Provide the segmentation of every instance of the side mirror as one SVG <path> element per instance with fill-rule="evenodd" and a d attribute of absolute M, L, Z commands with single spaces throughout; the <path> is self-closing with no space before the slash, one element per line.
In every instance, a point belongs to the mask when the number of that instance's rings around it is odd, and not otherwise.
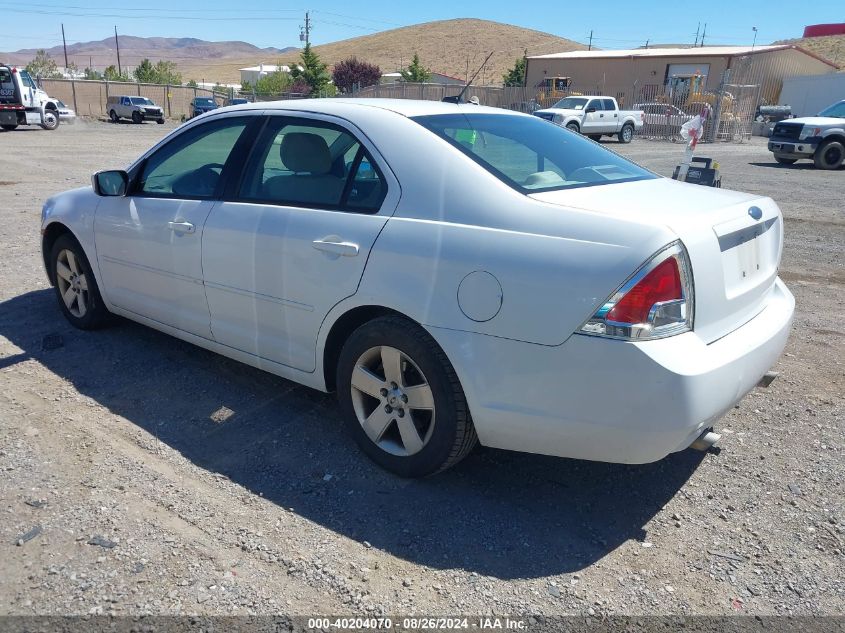
<path fill-rule="evenodd" d="M 95 173 L 92 177 L 92 186 L 96 194 L 100 196 L 125 196 L 127 192 L 129 179 L 126 171 L 120 170 L 109 170 Z"/>
<path fill-rule="evenodd" d="M 588 107 L 585 111 L 587 114 L 596 112 L 596 108 L 594 107 Z"/>

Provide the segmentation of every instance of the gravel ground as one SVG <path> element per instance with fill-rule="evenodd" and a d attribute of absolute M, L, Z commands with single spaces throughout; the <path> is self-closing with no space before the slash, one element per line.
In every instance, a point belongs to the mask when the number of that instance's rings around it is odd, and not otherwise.
<path fill-rule="evenodd" d="M 721 161 L 725 187 L 771 195 L 787 217 L 782 275 L 798 299 L 794 330 L 772 387 L 751 392 L 717 427 L 724 435 L 720 454 L 686 451 L 646 466 L 620 466 L 478 449 L 456 469 L 424 481 L 405 481 L 386 474 L 364 458 L 341 429 L 334 399 L 125 321 L 93 334 L 72 329 L 61 316 L 41 266 L 38 227 L 40 207 L 48 195 L 86 183 L 96 169 L 123 166 L 173 126 L 118 125 L 90 122 L 46 132 L 36 128 L 0 134 L 0 247 L 5 254 L 0 288 L 0 614 L 238 614 L 249 613 L 642 615 L 647 614 L 843 614 L 845 608 L 843 350 L 842 322 L 845 174 L 817 171 L 806 165 L 778 167 L 758 137 L 743 145 L 704 146 L 698 152 Z M 637 140 L 629 146 L 607 145 L 668 176 L 681 154 L 682 146 Z"/>

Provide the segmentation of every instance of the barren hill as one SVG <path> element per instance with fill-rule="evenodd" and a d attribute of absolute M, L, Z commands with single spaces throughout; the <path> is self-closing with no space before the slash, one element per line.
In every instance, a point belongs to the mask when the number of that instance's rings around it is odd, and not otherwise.
<path fill-rule="evenodd" d="M 774 44 L 791 44 L 799 46 L 820 56 L 840 66 L 840 70 L 845 69 L 845 35 L 833 35 L 805 38 L 798 38 L 779 41 Z"/>
<path fill-rule="evenodd" d="M 462 78 L 476 70 L 489 52 L 496 51 L 475 83 L 500 83 L 502 75 L 527 48 L 529 55 L 584 49 L 584 45 L 547 33 L 485 20 L 467 18 L 430 22 L 315 46 L 315 50 L 328 65 L 352 55 L 379 65 L 383 72 L 392 72 L 409 63 L 415 51 L 423 63 L 430 70 Z M 238 68 L 260 64 L 290 63 L 298 59 L 298 49 L 259 48 L 245 42 L 210 42 L 189 38 L 147 38 L 120 36 L 121 61 L 125 67 L 134 68 L 145 56 L 154 61 L 165 59 L 175 62 L 184 79 L 237 83 L 240 79 Z M 116 63 L 114 38 L 68 46 L 69 56 L 81 69 L 89 65 L 89 55 L 95 68 L 102 70 L 105 66 Z M 35 49 L 27 49 L 14 53 L 0 54 L 0 58 L 18 64 L 25 64 L 34 57 Z M 47 50 L 60 64 L 64 57 L 60 46 Z"/>
<path fill-rule="evenodd" d="M 314 46 L 314 50 L 328 66 L 352 55 L 380 66 L 383 72 L 391 72 L 409 64 L 414 53 L 418 53 L 423 64 L 431 70 L 465 79 L 468 70 L 470 75 L 479 67 L 489 52 L 496 51 L 475 83 L 501 83 L 501 77 L 526 48 L 529 54 L 540 54 L 585 49 L 585 45 L 547 33 L 491 21 L 467 18 L 431 22 L 379 32 L 374 34 Z M 290 65 L 298 60 L 299 51 L 295 49 L 287 52 L 248 55 L 217 60 L 206 59 L 195 62 L 177 62 L 185 78 L 211 78 L 222 83 L 234 83 L 240 80 L 238 68 L 242 67 L 281 62 Z"/>
<path fill-rule="evenodd" d="M 465 79 L 467 74 L 472 75 L 490 51 L 496 51 L 475 83 L 500 83 L 502 76 L 527 49 L 530 55 L 586 49 L 585 45 L 547 33 L 492 21 L 465 18 L 431 22 L 394 29 L 314 47 L 324 61 L 330 65 L 351 55 L 379 65 L 383 72 L 392 72 L 409 63 L 414 53 L 418 53 L 423 64 L 431 70 Z M 283 59 L 292 61 L 296 56 L 286 55 Z"/>

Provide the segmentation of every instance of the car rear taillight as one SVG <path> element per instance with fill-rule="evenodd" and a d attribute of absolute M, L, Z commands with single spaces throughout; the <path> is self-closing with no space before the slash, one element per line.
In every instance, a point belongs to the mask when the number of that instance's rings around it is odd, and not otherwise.
<path fill-rule="evenodd" d="M 638 340 L 661 338 L 692 330 L 694 305 L 692 276 L 688 257 L 681 242 L 674 242 L 656 254 L 625 282 L 580 329 L 579 333 L 617 338 Z"/>

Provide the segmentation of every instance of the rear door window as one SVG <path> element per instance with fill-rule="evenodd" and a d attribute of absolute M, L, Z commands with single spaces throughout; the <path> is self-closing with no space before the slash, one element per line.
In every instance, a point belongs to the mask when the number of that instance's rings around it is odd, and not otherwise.
<path fill-rule="evenodd" d="M 602 100 L 603 106 L 605 111 L 614 111 L 616 110 L 616 106 L 615 102 L 611 99 L 604 99 Z"/>
<path fill-rule="evenodd" d="M 330 123 L 314 120 L 277 116 L 272 117 L 257 143 L 245 170 L 238 196 L 239 200 L 293 206 L 328 209 L 345 209 L 363 212 L 377 212 L 386 193 L 385 181 L 369 154 L 361 144 L 349 131 Z"/>

